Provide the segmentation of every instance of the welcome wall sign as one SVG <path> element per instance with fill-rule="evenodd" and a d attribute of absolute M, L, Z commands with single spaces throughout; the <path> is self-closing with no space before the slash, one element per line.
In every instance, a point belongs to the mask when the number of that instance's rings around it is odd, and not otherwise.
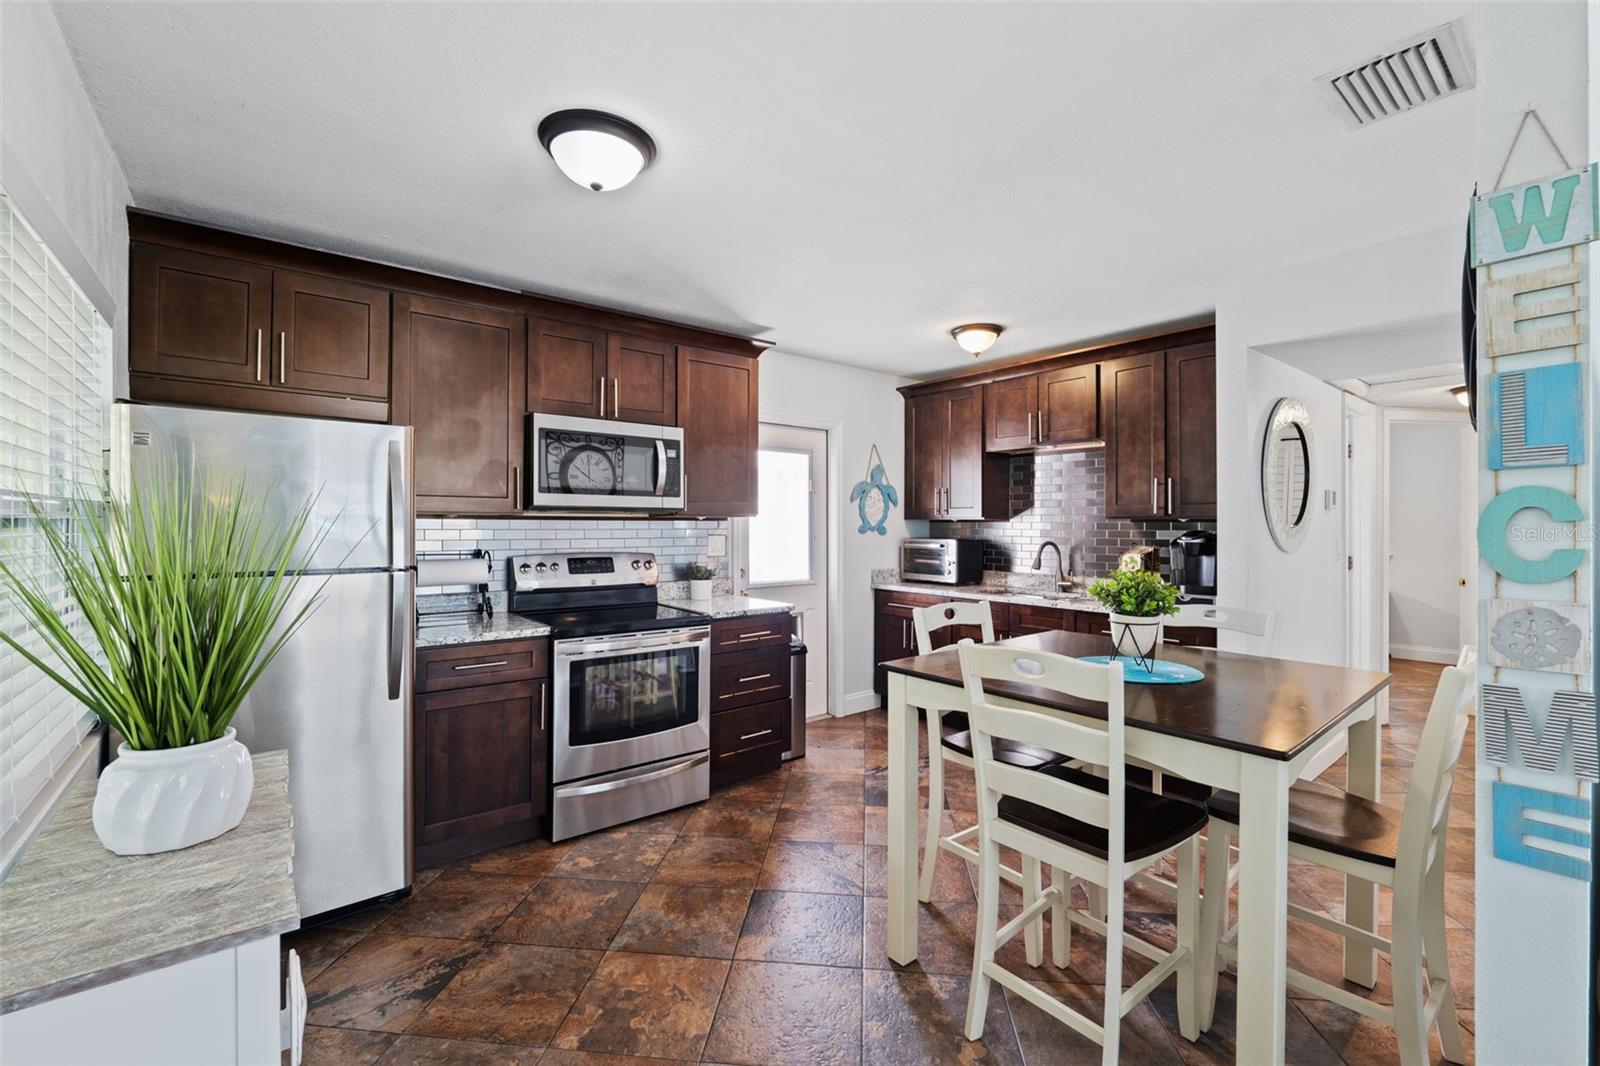
<path fill-rule="evenodd" d="M 1480 267 L 1500 261 L 1593 241 L 1600 230 L 1600 177 L 1600 168 L 1594 162 L 1585 167 L 1475 197 L 1473 215 L 1473 266 Z"/>

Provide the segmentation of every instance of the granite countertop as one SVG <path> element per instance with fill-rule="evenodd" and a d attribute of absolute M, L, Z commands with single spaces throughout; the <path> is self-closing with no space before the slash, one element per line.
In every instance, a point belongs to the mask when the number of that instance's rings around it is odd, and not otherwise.
<path fill-rule="evenodd" d="M 533 621 L 508 611 L 498 611 L 487 620 L 479 616 L 454 614 L 431 620 L 425 613 L 419 620 L 416 633 L 416 647 L 421 648 L 542 637 L 550 635 L 550 627 L 544 623 Z"/>
<path fill-rule="evenodd" d="M 661 599 L 660 604 L 705 615 L 713 619 L 722 619 L 773 613 L 796 613 L 797 609 L 794 605 L 785 602 L 745 596 L 727 595 L 715 596 L 708 600 L 678 599 Z"/>
<path fill-rule="evenodd" d="M 930 583 L 885 582 L 879 581 L 872 586 L 877 589 L 960 599 L 980 599 L 1034 606 L 1101 613 L 1108 613 L 1108 609 L 1097 600 L 1082 594 L 1062 594 L 1058 595 L 994 585 L 950 586 Z"/>
<path fill-rule="evenodd" d="M 0 1015 L 298 927 L 300 916 L 292 875 L 292 816 L 288 793 L 288 755 L 282 750 L 253 755 L 254 790 L 242 824 L 220 837 L 182 850 L 146 856 L 116 856 L 101 845 L 90 823 L 95 781 L 75 784 L 0 889 Z"/>

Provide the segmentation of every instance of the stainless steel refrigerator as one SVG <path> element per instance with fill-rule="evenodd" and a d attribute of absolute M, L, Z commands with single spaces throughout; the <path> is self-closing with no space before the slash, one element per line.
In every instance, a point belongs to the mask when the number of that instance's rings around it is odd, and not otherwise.
<path fill-rule="evenodd" d="M 310 527 L 326 534 L 295 572 L 296 604 L 315 594 L 318 606 L 259 679 L 234 720 L 240 740 L 252 751 L 288 750 L 294 827 L 294 875 L 303 917 L 320 914 L 407 889 L 412 879 L 411 758 L 414 568 L 411 429 L 294 417 L 118 403 L 112 410 L 112 471 L 114 492 L 137 492 L 157 463 L 179 462 L 231 482 L 241 478 L 266 500 L 267 517 L 286 519 L 314 495 Z"/>

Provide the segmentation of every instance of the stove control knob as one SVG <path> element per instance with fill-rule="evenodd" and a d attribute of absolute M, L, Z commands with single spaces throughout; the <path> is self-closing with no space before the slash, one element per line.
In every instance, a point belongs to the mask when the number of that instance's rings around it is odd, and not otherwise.
<path fill-rule="evenodd" d="M 538 573 L 544 573 L 548 568 L 545 563 L 541 562 L 542 563 L 538 563 L 535 569 Z"/>
<path fill-rule="evenodd" d="M 552 573 L 560 571 L 560 564 L 557 562 L 553 562 L 549 564 L 550 570 Z"/>
<path fill-rule="evenodd" d="M 532 572 L 532 566 L 524 561 L 523 563 L 519 564 L 517 568 L 519 574 L 526 575 Z"/>
<path fill-rule="evenodd" d="M 646 559 L 643 564 L 646 569 L 653 569 L 655 565 L 652 559 Z"/>
<path fill-rule="evenodd" d="M 641 569 L 642 563 L 640 559 L 634 559 L 631 564 L 633 570 L 637 570 Z"/>

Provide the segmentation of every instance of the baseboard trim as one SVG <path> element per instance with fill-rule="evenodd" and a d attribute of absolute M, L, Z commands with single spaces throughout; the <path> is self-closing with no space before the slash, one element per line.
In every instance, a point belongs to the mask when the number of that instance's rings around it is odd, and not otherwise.
<path fill-rule="evenodd" d="M 1438 648 L 1391 643 L 1389 653 L 1391 658 L 1453 665 L 1457 662 L 1460 648 Z"/>
<path fill-rule="evenodd" d="M 877 693 L 873 690 L 869 689 L 846 694 L 841 703 L 839 713 L 841 717 L 857 714 L 876 709 L 881 705 Z"/>

